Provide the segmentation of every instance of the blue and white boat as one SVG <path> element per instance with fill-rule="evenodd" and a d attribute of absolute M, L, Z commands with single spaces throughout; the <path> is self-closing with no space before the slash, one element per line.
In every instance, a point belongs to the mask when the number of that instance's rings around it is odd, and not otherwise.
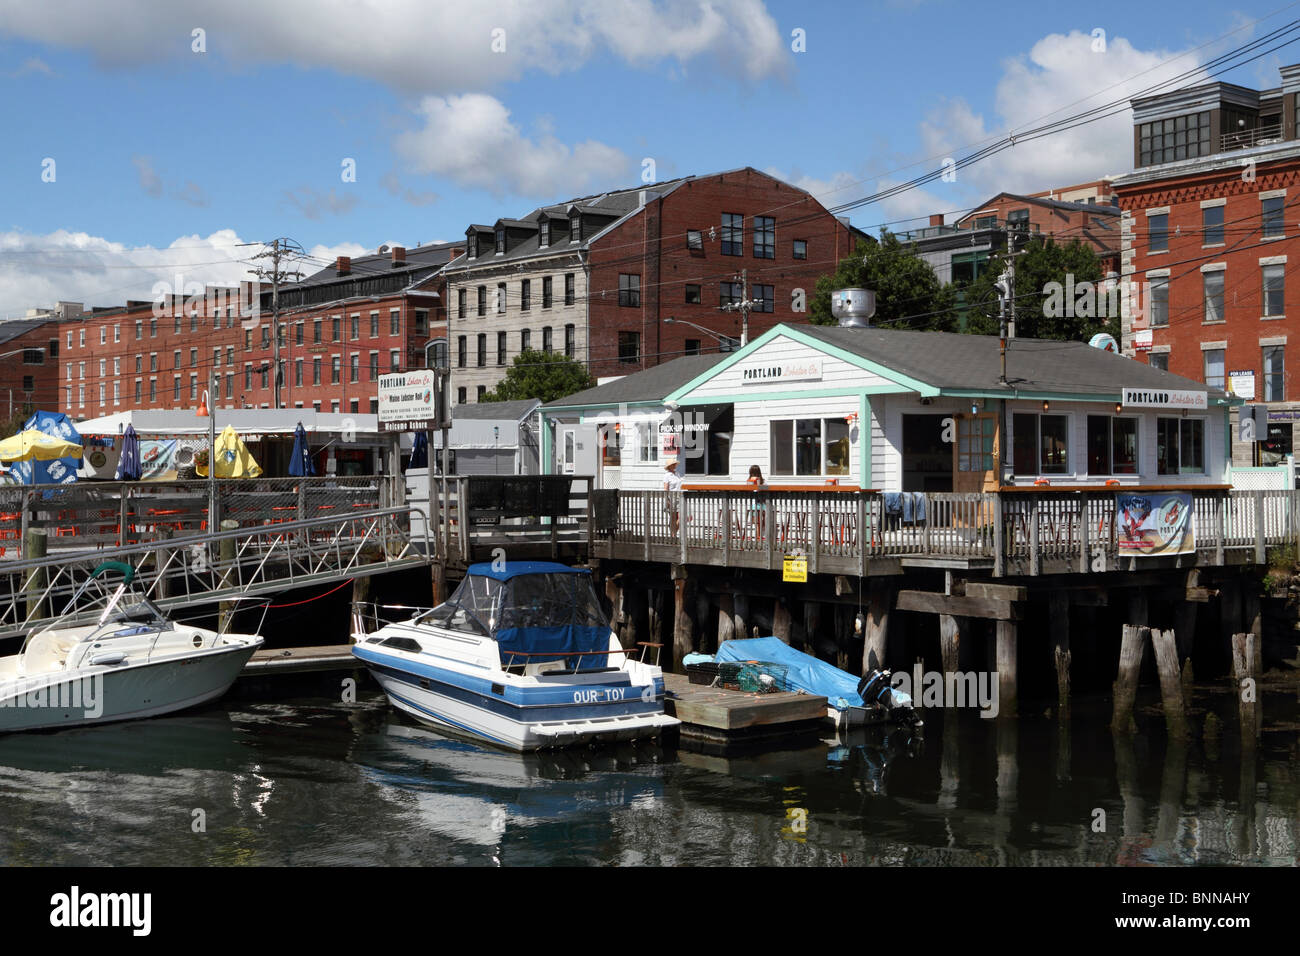
<path fill-rule="evenodd" d="M 635 659 L 635 652 L 623 650 L 602 611 L 588 571 L 545 561 L 471 565 L 456 592 L 443 604 L 404 621 L 389 623 L 370 634 L 354 634 L 353 654 L 365 663 L 396 708 L 432 726 L 520 752 L 585 743 L 653 737 L 680 722 L 664 713 L 664 685 L 661 667 Z"/>

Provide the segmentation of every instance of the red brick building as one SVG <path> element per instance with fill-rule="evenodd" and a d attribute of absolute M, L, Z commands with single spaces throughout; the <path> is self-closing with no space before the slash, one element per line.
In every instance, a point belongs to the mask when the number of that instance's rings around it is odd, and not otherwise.
<path fill-rule="evenodd" d="M 1124 215 L 1123 278 L 1132 291 L 1124 297 L 1123 351 L 1169 371 L 1231 390 L 1252 402 L 1265 404 L 1272 438 L 1259 448 L 1243 442 L 1233 448 L 1237 464 L 1276 459 L 1292 449 L 1292 420 L 1300 416 L 1300 385 L 1291 374 L 1300 344 L 1300 284 L 1288 276 L 1300 258 L 1300 150 L 1296 120 L 1300 99 L 1300 66 L 1282 68 L 1283 86 L 1262 92 L 1219 82 L 1133 102 L 1136 170 L 1114 183 Z"/>
<path fill-rule="evenodd" d="M 499 382 L 515 356 L 526 348 L 563 353 L 585 361 L 594 376 L 628 374 L 680 356 L 728 347 L 742 335 L 742 311 L 722 307 L 750 301 L 748 331 L 751 339 L 778 322 L 804 322 L 818 276 L 832 272 L 860 235 L 827 211 L 811 195 L 749 167 L 712 175 L 683 178 L 537 208 L 523 218 L 471 225 L 466 232 L 466 252 L 446 268 L 454 401 L 473 402 Z"/>
<path fill-rule="evenodd" d="M 61 303 L 54 311 L 32 310 L 26 318 L 0 322 L 0 414 L 7 418 L 19 413 L 59 408 L 59 394 L 56 387 L 57 365 L 60 353 L 59 318 L 64 306 L 74 306 L 75 311 L 80 311 L 80 303 Z"/>
<path fill-rule="evenodd" d="M 1042 195 L 1021 195 L 1002 192 L 958 220 L 955 226 L 959 229 L 977 229 L 994 228 L 1003 223 L 1007 230 L 1052 237 L 1059 242 L 1078 240 L 1090 246 L 1101 260 L 1103 275 L 1119 270 L 1120 232 L 1120 211 L 1117 205 L 1091 203 L 1077 199 L 1065 200 Z M 1067 187 L 1062 193 L 1071 195 L 1083 187 Z"/>

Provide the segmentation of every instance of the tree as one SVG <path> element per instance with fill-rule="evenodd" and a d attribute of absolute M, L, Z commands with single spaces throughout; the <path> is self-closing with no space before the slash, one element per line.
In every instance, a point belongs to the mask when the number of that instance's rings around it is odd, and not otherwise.
<path fill-rule="evenodd" d="M 844 288 L 865 288 L 876 292 L 877 312 L 871 323 L 882 327 L 950 331 L 958 327 L 952 310 L 954 289 L 941 283 L 931 266 L 917 254 L 914 247 L 902 243 L 892 233 L 882 230 L 879 242 L 860 241 L 852 254 L 841 261 L 834 274 L 818 279 L 809 317 L 814 324 L 835 325 L 838 320 L 832 315 L 830 297 L 833 290 Z"/>
<path fill-rule="evenodd" d="M 1015 333 L 1019 337 L 1077 341 L 1086 341 L 1098 332 L 1108 332 L 1119 339 L 1118 291 L 1108 300 L 1101 285 L 1103 278 L 1101 263 L 1092 247 L 1076 239 L 1060 244 L 1049 238 L 1037 237 L 1024 244 L 1022 254 L 1015 257 Z M 999 334 L 999 307 L 995 283 L 1005 267 L 1006 254 L 990 257 L 987 269 L 966 288 L 966 298 L 972 305 L 967 331 L 980 334 Z M 1067 303 L 1065 293 L 1073 289 L 1073 301 Z M 1097 315 L 1112 310 L 1113 315 Z"/>
<path fill-rule="evenodd" d="M 546 403 L 592 387 L 596 384 L 582 363 L 558 353 L 525 349 L 515 357 L 504 378 L 495 389 L 484 394 L 480 402 L 499 402 L 536 398 Z"/>

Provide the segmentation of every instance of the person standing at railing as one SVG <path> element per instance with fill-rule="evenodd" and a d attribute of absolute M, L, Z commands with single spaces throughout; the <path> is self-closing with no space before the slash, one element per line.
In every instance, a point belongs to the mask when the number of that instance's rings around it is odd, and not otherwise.
<path fill-rule="evenodd" d="M 767 484 L 758 465 L 754 464 L 750 466 L 746 483 L 749 488 L 755 492 L 750 508 L 751 521 L 755 530 L 755 540 L 761 540 L 763 536 L 763 524 Z"/>
<path fill-rule="evenodd" d="M 674 537 L 678 535 L 680 516 L 680 506 L 682 487 L 682 477 L 678 473 L 678 458 L 670 458 L 665 461 L 665 471 L 663 486 L 666 493 L 664 509 L 669 514 L 671 532 Z"/>

